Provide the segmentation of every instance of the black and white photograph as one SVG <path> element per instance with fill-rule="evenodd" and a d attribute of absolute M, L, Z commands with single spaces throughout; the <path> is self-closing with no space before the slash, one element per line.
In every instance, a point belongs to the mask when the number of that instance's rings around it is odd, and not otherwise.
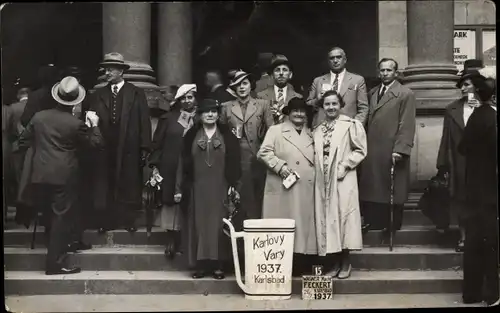
<path fill-rule="evenodd" d="M 112 2 L 15 2 L 0 4 L 2 139 L 4 303 L 7 312 L 114 312 L 303 310 L 489 307 L 500 305 L 500 283 L 496 79 L 496 3 L 492 0 L 406 0 L 242 1 Z"/>

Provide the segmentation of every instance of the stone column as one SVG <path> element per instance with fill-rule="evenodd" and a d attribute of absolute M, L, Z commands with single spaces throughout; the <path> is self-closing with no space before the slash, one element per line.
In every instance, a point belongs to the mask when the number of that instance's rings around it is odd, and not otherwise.
<path fill-rule="evenodd" d="M 419 108 L 443 108 L 447 104 L 460 96 L 460 92 L 455 86 L 457 69 L 453 61 L 454 2 L 455 1 L 421 1 L 407 0 L 408 67 L 404 70 L 405 84 L 414 91 L 419 101 Z"/>
<path fill-rule="evenodd" d="M 103 55 L 110 52 L 118 52 L 123 55 L 127 63 L 131 66 L 129 70 L 125 72 L 124 78 L 135 85 L 147 89 L 153 89 L 157 88 L 153 70 L 150 64 L 151 28 L 151 3 L 112 3 L 103 3 Z M 100 82 L 96 87 L 105 85 L 104 76 L 99 77 Z"/>
<path fill-rule="evenodd" d="M 158 31 L 159 35 L 158 42 L 158 62 L 158 81 L 160 86 L 179 85 L 192 82 L 192 20 L 191 3 L 187 2 L 169 2 L 158 4 L 159 11 L 158 18 Z"/>
<path fill-rule="evenodd" d="M 442 131 L 443 112 L 447 105 L 461 96 L 460 90 L 456 89 L 457 69 L 453 61 L 454 1 L 419 1 L 407 0 L 407 9 L 408 66 L 404 70 L 404 84 L 414 91 L 417 101 L 417 116 L 415 144 L 412 150 L 411 163 L 411 177 L 413 188 L 419 188 L 425 186 L 427 181 L 436 173 L 436 162 Z"/>

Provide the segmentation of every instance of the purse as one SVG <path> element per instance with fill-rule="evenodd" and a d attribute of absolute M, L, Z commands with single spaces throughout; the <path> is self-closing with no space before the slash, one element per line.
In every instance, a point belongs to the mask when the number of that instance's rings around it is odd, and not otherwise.
<path fill-rule="evenodd" d="M 445 229 L 449 227 L 450 221 L 450 203 L 451 199 L 448 187 L 449 183 L 447 175 L 437 175 L 432 177 L 430 181 L 418 203 L 418 209 L 421 210 L 424 215 L 429 218 L 438 229 Z"/>
<path fill-rule="evenodd" d="M 229 211 L 227 219 L 231 222 L 235 219 L 239 217 L 240 215 L 238 214 L 240 209 L 240 200 L 236 199 L 236 195 L 233 191 L 232 193 L 228 195 L 227 199 L 224 201 L 224 205 L 228 210 Z M 230 233 L 229 228 L 226 224 L 223 224 L 223 230 L 224 234 L 230 237 Z"/>

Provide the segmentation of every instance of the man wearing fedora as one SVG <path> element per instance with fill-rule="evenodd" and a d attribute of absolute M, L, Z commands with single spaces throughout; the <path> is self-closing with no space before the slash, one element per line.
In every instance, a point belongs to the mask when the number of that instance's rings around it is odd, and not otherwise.
<path fill-rule="evenodd" d="M 115 52 L 104 55 L 104 61 L 99 64 L 104 69 L 108 84 L 94 92 L 89 99 L 90 111 L 96 112 L 100 122 L 100 126 L 105 142 L 105 148 L 96 155 L 93 182 L 94 209 L 104 214 L 99 220 L 100 224 L 99 229 L 100 233 L 113 229 L 123 227 L 130 232 L 136 232 L 135 222 L 136 212 L 142 207 L 143 169 L 151 143 L 151 124 L 148 104 L 143 90 L 124 80 L 124 73 L 130 66 L 126 64 L 122 55 Z"/>
<path fill-rule="evenodd" d="M 468 93 L 474 93 L 475 89 L 470 79 L 470 75 L 473 70 L 483 67 L 483 61 L 475 59 L 471 59 L 464 62 L 464 69 L 456 86 L 461 90 L 463 96 L 459 99 L 454 101 L 447 106 L 444 116 L 443 130 L 437 160 L 438 176 L 443 177 L 448 174 L 452 212 L 457 216 L 460 230 L 460 238 L 456 248 L 456 252 L 463 252 L 465 241 L 465 228 L 466 200 L 465 173 L 466 165 L 464 156 L 458 152 L 458 146 L 462 139 L 465 127 L 477 103 L 476 99 L 468 99 Z M 449 215 L 444 219 L 449 221 Z"/>
<path fill-rule="evenodd" d="M 79 273 L 81 268 L 69 268 L 65 263 L 65 257 L 70 243 L 75 210 L 78 200 L 79 170 L 78 150 L 84 147 L 100 147 L 103 142 L 97 123 L 97 118 L 88 118 L 89 128 L 82 121 L 72 115 L 72 110 L 75 105 L 82 102 L 86 94 L 85 90 L 74 77 L 68 76 L 52 87 L 51 94 L 54 100 L 58 103 L 55 108 L 37 112 L 30 121 L 19 139 L 19 149 L 25 150 L 30 147 L 34 150 L 31 162 L 32 166 L 30 176 L 30 181 L 36 205 L 46 214 L 50 217 L 51 227 L 46 262 L 46 275 Z"/>
<path fill-rule="evenodd" d="M 289 83 L 293 76 L 291 65 L 286 56 L 282 55 L 276 55 L 272 60 L 271 65 L 269 69 L 271 73 L 274 85 L 256 94 L 258 98 L 270 101 L 272 102 L 271 110 L 273 114 L 274 122 L 276 124 L 283 122 L 285 115 L 282 114 L 282 110 L 292 98 L 297 98 L 302 99 L 302 95 L 295 92 L 293 86 Z"/>
<path fill-rule="evenodd" d="M 343 114 L 356 119 L 365 125 L 368 117 L 368 99 L 365 81 L 362 76 L 352 73 L 346 70 L 347 56 L 343 49 L 335 47 L 328 51 L 328 62 L 330 69 L 330 73 L 324 75 L 319 77 L 315 78 L 310 88 L 309 95 L 307 99 L 307 104 L 311 106 L 317 111 L 313 121 L 313 128 L 320 124 L 325 118 L 325 114 L 322 108 L 317 106 L 318 102 L 326 90 L 336 90 L 344 100 L 345 105 L 341 112 Z"/>
<path fill-rule="evenodd" d="M 236 92 L 237 100 L 226 102 L 223 106 L 221 117 L 222 122 L 228 124 L 230 128 L 239 140 L 241 151 L 242 173 L 241 199 L 242 211 L 246 214 L 246 218 L 260 218 L 262 211 L 261 209 L 264 189 L 266 168 L 262 163 L 257 161 L 256 156 L 268 128 L 274 124 L 269 101 L 254 98 L 250 96 L 251 84 L 249 74 L 243 71 L 238 71 L 235 75 L 229 86 Z"/>

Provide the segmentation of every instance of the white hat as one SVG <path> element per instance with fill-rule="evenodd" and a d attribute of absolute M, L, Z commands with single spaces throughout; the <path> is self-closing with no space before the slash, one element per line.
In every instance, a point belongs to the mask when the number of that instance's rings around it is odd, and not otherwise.
<path fill-rule="evenodd" d="M 52 97 L 59 103 L 66 106 L 72 106 L 76 105 L 80 103 L 84 100 L 86 93 L 85 89 L 81 86 L 76 78 L 71 76 L 67 76 L 59 82 L 54 85 L 51 91 Z"/>
<path fill-rule="evenodd" d="M 185 95 L 189 92 L 192 91 L 197 92 L 197 86 L 194 84 L 183 84 L 177 91 L 174 99 L 177 100 Z"/>

